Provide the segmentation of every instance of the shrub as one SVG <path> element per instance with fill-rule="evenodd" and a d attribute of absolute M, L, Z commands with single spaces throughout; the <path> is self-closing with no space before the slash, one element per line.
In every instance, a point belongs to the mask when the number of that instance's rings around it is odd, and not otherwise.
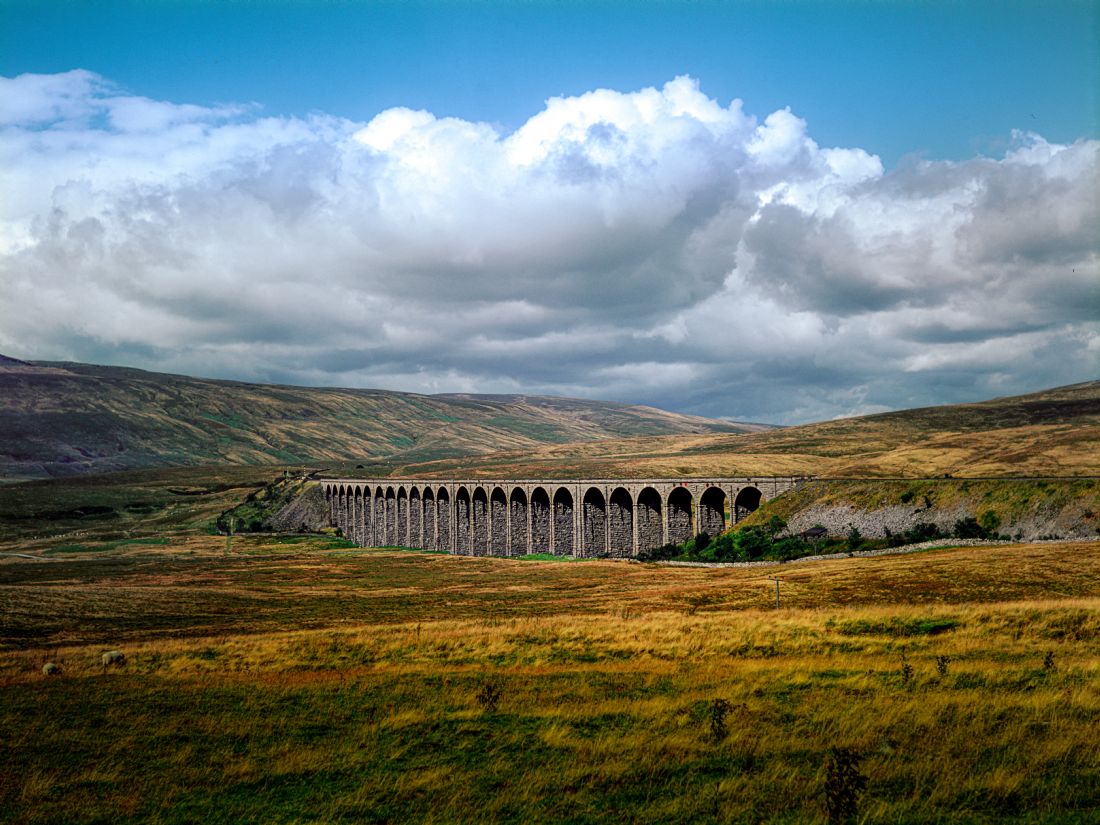
<path fill-rule="evenodd" d="M 980 515 L 978 519 L 978 523 L 988 536 L 995 534 L 1001 524 L 1001 519 L 993 510 L 987 510 Z"/>
<path fill-rule="evenodd" d="M 953 533 L 954 537 L 960 539 L 982 539 L 987 538 L 988 533 L 976 519 L 972 517 L 966 517 L 955 522 Z"/>
<path fill-rule="evenodd" d="M 863 543 L 863 539 L 860 532 L 857 527 L 852 526 L 847 537 L 847 541 L 849 550 L 855 552 Z"/>
<path fill-rule="evenodd" d="M 710 735 L 713 741 L 718 742 L 723 740 L 727 737 L 729 732 L 727 722 L 727 717 L 732 709 L 731 703 L 722 698 L 716 698 L 711 703 L 709 709 L 709 727 Z"/>
<path fill-rule="evenodd" d="M 914 668 L 908 661 L 903 651 L 901 657 L 900 673 L 902 684 L 907 687 L 912 681 L 914 674 Z"/>
<path fill-rule="evenodd" d="M 832 747 L 826 760 L 825 803 L 827 820 L 830 825 L 845 825 L 855 821 L 858 814 L 859 799 L 867 784 L 867 777 L 860 772 L 860 755 L 853 749 Z"/>
<path fill-rule="evenodd" d="M 499 683 L 495 680 L 491 679 L 487 679 L 481 683 L 475 696 L 477 703 L 484 711 L 492 713 L 497 710 L 503 692 Z"/>

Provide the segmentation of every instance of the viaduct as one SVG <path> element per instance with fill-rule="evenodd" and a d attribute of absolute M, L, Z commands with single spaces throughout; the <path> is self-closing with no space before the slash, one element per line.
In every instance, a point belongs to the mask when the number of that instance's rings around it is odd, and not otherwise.
<path fill-rule="evenodd" d="M 531 553 L 550 553 L 566 556 L 631 557 L 668 543 L 681 543 L 700 532 L 716 535 L 767 500 L 796 486 L 802 479 L 794 477 L 758 477 L 746 478 L 674 479 L 506 480 L 322 479 L 331 524 L 360 546 L 399 546 L 445 551 L 462 555 L 516 556 Z"/>

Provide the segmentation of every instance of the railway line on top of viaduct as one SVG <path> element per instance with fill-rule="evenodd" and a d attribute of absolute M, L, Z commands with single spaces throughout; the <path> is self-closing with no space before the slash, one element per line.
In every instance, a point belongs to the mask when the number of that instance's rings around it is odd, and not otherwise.
<path fill-rule="evenodd" d="M 768 500 L 806 480 L 797 476 L 689 479 L 465 479 L 449 480 L 381 478 L 369 479 L 321 479 L 332 525 L 359 546 L 398 546 L 445 551 L 462 555 L 518 556 L 533 553 L 549 553 L 565 556 L 630 557 L 668 543 L 681 543 L 702 531 L 715 535 Z"/>

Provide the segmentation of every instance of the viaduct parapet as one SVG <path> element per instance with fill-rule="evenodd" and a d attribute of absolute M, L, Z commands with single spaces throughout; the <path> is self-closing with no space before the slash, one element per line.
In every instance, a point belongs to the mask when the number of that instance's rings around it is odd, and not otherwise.
<path fill-rule="evenodd" d="M 770 499 L 798 485 L 803 479 L 792 476 L 694 479 L 597 479 L 569 480 L 489 479 L 451 480 L 409 479 L 322 479 L 332 525 L 359 546 L 399 546 L 445 551 L 462 555 L 517 556 L 532 553 L 551 553 L 564 556 L 631 557 L 668 543 L 681 543 L 702 531 L 714 536 Z"/>

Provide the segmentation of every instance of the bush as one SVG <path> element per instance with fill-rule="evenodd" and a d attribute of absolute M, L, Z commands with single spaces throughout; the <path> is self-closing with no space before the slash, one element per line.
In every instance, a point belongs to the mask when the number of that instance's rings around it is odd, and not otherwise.
<path fill-rule="evenodd" d="M 861 758 L 854 749 L 832 747 L 826 762 L 825 802 L 828 825 L 845 825 L 857 819 L 859 799 L 867 785 L 867 778 L 859 771 Z"/>
<path fill-rule="evenodd" d="M 492 679 L 488 679 L 481 683 L 475 696 L 477 703 L 484 711 L 492 713 L 496 711 L 503 693 L 502 689 L 498 682 Z"/>
<path fill-rule="evenodd" d="M 857 527 L 853 526 L 849 532 L 847 538 L 849 551 L 855 552 L 862 545 L 864 541 Z"/>
<path fill-rule="evenodd" d="M 973 516 L 955 521 L 953 536 L 959 539 L 984 539 L 988 537 L 988 532 Z"/>

